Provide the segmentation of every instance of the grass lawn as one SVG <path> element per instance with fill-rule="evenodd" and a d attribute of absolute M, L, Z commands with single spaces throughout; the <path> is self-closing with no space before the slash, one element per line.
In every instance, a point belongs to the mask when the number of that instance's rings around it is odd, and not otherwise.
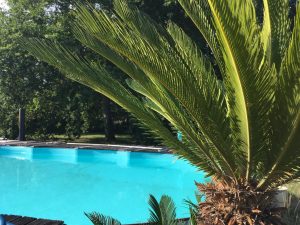
<path fill-rule="evenodd" d="M 105 135 L 103 134 L 97 133 L 95 134 L 82 134 L 80 138 L 72 140 L 68 139 L 68 137 L 64 135 L 54 135 L 54 140 L 59 141 L 66 141 L 71 142 L 86 143 L 103 144 L 107 144 L 107 142 L 105 139 Z M 115 135 L 116 139 L 115 141 L 110 143 L 111 144 L 133 144 L 135 143 L 133 139 L 130 135 L 120 134 L 119 135 Z"/>

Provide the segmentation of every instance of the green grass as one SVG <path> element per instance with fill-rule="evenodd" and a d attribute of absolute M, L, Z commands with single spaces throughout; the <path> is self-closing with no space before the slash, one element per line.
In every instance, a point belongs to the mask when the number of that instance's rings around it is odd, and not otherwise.
<path fill-rule="evenodd" d="M 85 143 L 104 144 L 134 144 L 134 141 L 130 135 L 120 134 L 114 136 L 116 137 L 115 141 L 111 142 L 108 143 L 105 139 L 105 135 L 103 134 L 98 133 L 94 134 L 85 134 L 81 135 L 81 137 L 77 139 L 71 140 L 65 135 L 54 135 L 54 140 L 59 141 L 64 141 L 80 143 Z"/>

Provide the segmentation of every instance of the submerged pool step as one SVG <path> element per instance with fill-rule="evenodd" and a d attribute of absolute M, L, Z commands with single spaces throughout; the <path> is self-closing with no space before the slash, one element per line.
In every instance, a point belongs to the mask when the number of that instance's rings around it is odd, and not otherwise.
<path fill-rule="evenodd" d="M 22 216 L 10 215 L 3 215 L 6 221 L 11 223 L 14 225 L 64 225 L 64 221 L 53 220 L 43 219 L 39 219 L 31 217 Z"/>

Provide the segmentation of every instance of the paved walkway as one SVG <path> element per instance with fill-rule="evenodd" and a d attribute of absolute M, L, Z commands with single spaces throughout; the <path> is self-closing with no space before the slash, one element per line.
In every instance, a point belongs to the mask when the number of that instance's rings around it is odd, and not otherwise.
<path fill-rule="evenodd" d="M 171 153 L 171 151 L 166 148 L 154 146 L 143 146 L 125 145 L 103 144 L 94 144 L 80 143 L 76 143 L 68 142 L 70 143 L 60 142 L 47 142 L 27 141 L 5 140 L 0 140 L 0 146 L 3 145 L 18 146 L 39 147 L 47 147 L 68 148 L 72 148 L 87 149 L 108 150 L 128 151 L 139 152 L 144 152 L 165 153 Z"/>

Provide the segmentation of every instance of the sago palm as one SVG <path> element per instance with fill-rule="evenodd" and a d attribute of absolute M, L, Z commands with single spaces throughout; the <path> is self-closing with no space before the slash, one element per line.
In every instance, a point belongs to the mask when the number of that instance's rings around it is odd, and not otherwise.
<path fill-rule="evenodd" d="M 297 4 L 297 14 L 291 21 L 289 14 L 289 0 L 263 0 L 263 21 L 258 14 L 252 0 L 178 0 L 182 7 L 206 41 L 214 57 L 214 65 L 201 51 L 198 45 L 179 27 L 170 21 L 166 27 L 157 24 L 148 16 L 127 4 L 125 0 L 115 0 L 113 12 L 105 12 L 99 8 L 78 4 L 75 11 L 74 34 L 80 42 L 113 63 L 128 76 L 127 86 L 119 82 L 99 63 L 77 55 L 58 43 L 38 39 L 22 40 L 22 44 L 35 56 L 57 67 L 70 78 L 90 87 L 106 96 L 134 115 L 158 137 L 179 156 L 186 159 L 213 178 L 213 183 L 208 185 L 199 185 L 199 189 L 207 193 L 206 202 L 200 205 L 200 216 L 203 224 L 275 224 L 270 199 L 278 187 L 300 177 L 300 4 Z M 183 142 L 178 141 L 172 132 L 162 124 L 161 116 L 170 122 L 175 130 L 181 131 L 183 135 Z M 221 79 L 217 78 L 216 71 L 221 74 Z"/>
<path fill-rule="evenodd" d="M 176 220 L 176 209 L 175 205 L 173 201 L 169 196 L 164 195 L 160 198 L 159 202 L 153 195 L 150 195 L 148 203 L 149 203 L 150 209 L 149 207 L 150 215 L 150 216 L 148 220 L 149 223 L 155 225 L 180 225 L 181 223 L 182 222 Z M 94 225 L 121 225 L 121 222 L 111 217 L 107 216 L 94 212 L 92 213 L 85 213 L 85 214 Z M 194 221 L 191 219 L 190 225 L 195 225 L 191 223 Z"/>

